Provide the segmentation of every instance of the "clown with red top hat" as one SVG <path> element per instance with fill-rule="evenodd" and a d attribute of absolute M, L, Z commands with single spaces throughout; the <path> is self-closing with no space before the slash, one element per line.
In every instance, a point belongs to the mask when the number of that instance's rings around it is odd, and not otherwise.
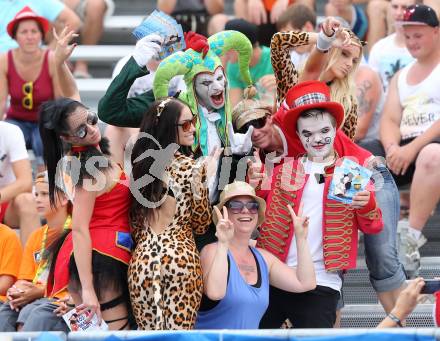
<path fill-rule="evenodd" d="M 306 293 L 288 293 L 271 287 L 269 307 L 260 325 L 261 328 L 278 328 L 287 317 L 296 328 L 333 327 L 336 317 L 336 310 L 342 285 L 341 273 L 356 266 L 358 236 L 358 230 L 368 234 L 378 233 L 382 230 L 383 224 L 380 210 L 376 205 L 374 192 L 370 190 L 359 191 L 353 198 L 352 204 L 347 204 L 327 198 L 335 165 L 341 161 L 335 148 L 335 141 L 337 132 L 344 120 L 344 111 L 342 105 L 331 101 L 329 89 L 325 83 L 317 81 L 299 83 L 289 91 L 285 101 L 281 121 L 283 132 L 291 138 L 295 138 L 305 150 L 305 154 L 299 159 L 287 161 L 275 168 L 272 175 L 270 190 L 259 192 L 266 197 L 267 208 L 264 222 L 261 227 L 257 245 L 271 252 L 290 266 L 297 267 L 299 252 L 296 247 L 293 224 L 287 209 L 287 204 L 292 205 L 296 213 L 301 205 L 305 216 L 309 219 L 308 243 L 311 251 L 317 277 L 317 289 Z"/>

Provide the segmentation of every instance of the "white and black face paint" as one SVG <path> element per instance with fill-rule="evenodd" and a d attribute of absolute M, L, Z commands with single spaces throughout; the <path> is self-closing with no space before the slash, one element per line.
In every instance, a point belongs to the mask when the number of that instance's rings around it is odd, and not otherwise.
<path fill-rule="evenodd" d="M 225 103 L 226 83 L 224 72 L 222 67 L 218 67 L 213 74 L 209 73 L 204 73 L 198 74 L 195 78 L 195 89 L 198 102 L 209 111 L 217 110 L 223 107 Z"/>
<path fill-rule="evenodd" d="M 297 133 L 308 156 L 312 158 L 317 158 L 324 159 L 332 154 L 334 141 L 336 134 L 336 129 L 332 123 L 332 118 L 329 113 L 323 112 L 324 113 L 308 117 L 300 117 L 297 122 Z"/>

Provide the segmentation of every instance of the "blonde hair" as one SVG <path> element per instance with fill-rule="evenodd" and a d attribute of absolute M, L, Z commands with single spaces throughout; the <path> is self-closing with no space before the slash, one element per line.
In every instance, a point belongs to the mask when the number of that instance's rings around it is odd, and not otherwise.
<path fill-rule="evenodd" d="M 353 66 L 348 75 L 342 79 L 336 78 L 329 84 L 330 90 L 331 100 L 342 104 L 345 112 L 345 118 L 353 106 L 357 105 L 355 85 L 354 77 L 361 60 L 363 43 L 361 41 L 350 29 L 343 29 L 349 33 L 351 40 L 351 45 L 358 46 L 360 49 L 360 54 L 358 60 Z M 342 53 L 342 48 L 331 48 L 329 52 L 329 56 L 327 64 L 325 66 L 321 76 L 333 66 L 340 57 Z"/>

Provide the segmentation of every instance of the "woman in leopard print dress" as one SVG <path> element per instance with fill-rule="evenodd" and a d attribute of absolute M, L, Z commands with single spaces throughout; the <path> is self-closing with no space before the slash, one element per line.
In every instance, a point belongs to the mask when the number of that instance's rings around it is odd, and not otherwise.
<path fill-rule="evenodd" d="M 284 101 L 287 91 L 299 82 L 317 79 L 324 81 L 330 86 L 332 100 L 340 103 L 344 106 L 345 112 L 345 120 L 342 129 L 347 136 L 353 139 L 355 134 L 357 121 L 357 103 L 354 85 L 354 75 L 362 57 L 362 42 L 349 29 L 343 29 L 341 36 L 349 39 L 349 44 L 342 45 L 340 40 L 335 40 L 335 44 L 327 51 L 321 51 L 314 47 L 311 52 L 304 67 L 300 70 L 291 62 L 290 50 L 298 46 L 313 45 L 317 42 L 318 34 L 313 32 L 300 32 L 296 31 L 286 32 L 279 32 L 274 35 L 271 41 L 271 61 L 276 79 L 277 83 L 277 100 L 279 105 Z M 328 26 L 331 31 L 334 24 L 335 26 L 335 19 L 328 17 L 322 26 L 325 30 Z"/>
<path fill-rule="evenodd" d="M 133 147 L 132 159 L 133 169 L 132 193 L 135 198 L 131 211 L 132 233 L 136 244 L 128 270 L 129 291 L 134 314 L 139 329 L 148 330 L 192 329 L 201 300 L 203 287 L 200 260 L 193 235 L 205 233 L 211 221 L 211 211 L 208 198 L 208 191 L 204 184 L 206 180 L 206 171 L 203 165 L 198 165 L 187 153 L 194 141 L 194 117 L 189 107 L 176 98 L 168 98 L 154 103 L 146 114 L 140 127 L 140 133 Z"/>

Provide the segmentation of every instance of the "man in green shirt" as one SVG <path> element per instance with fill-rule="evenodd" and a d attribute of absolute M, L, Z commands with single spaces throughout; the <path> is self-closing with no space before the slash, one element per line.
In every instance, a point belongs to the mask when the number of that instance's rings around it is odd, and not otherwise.
<path fill-rule="evenodd" d="M 273 104 L 276 88 L 276 82 L 273 71 L 270 58 L 270 48 L 266 46 L 261 46 L 257 40 L 258 34 L 258 29 L 256 25 L 243 19 L 234 19 L 226 22 L 225 30 L 235 30 L 241 32 L 250 40 L 253 49 L 249 67 L 251 77 L 257 89 L 257 98 L 272 105 Z M 231 105 L 234 107 L 237 103 L 243 99 L 244 91 L 247 85 L 242 78 L 239 72 L 239 65 L 237 62 L 236 52 L 233 56 L 231 55 L 226 68 L 226 72 L 229 84 Z"/>

